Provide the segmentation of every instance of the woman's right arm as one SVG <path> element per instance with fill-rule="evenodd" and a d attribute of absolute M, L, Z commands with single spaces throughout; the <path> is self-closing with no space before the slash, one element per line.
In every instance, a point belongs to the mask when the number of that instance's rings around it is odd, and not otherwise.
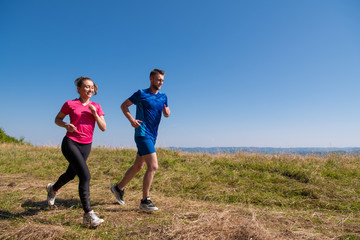
<path fill-rule="evenodd" d="M 72 132 L 76 131 L 76 127 L 72 124 L 70 123 L 66 123 L 62 120 L 64 119 L 66 115 L 60 111 L 57 115 L 55 119 L 55 124 L 66 129 L 68 132 Z"/>

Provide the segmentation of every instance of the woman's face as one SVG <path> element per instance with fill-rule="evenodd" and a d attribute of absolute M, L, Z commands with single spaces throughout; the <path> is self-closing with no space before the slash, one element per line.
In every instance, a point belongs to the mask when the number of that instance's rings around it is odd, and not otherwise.
<path fill-rule="evenodd" d="M 86 99 L 90 99 L 94 92 L 94 84 L 92 80 L 84 80 L 82 83 L 81 87 L 78 87 L 78 91 L 80 95 L 81 98 Z"/>

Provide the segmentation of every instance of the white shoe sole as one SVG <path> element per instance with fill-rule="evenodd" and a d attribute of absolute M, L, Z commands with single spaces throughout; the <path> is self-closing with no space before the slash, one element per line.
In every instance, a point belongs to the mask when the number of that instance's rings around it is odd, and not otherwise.
<path fill-rule="evenodd" d="M 139 206 L 140 210 L 147 212 L 159 211 L 158 210 L 158 208 L 157 207 L 153 208 L 148 208 L 142 207 L 141 205 Z"/>

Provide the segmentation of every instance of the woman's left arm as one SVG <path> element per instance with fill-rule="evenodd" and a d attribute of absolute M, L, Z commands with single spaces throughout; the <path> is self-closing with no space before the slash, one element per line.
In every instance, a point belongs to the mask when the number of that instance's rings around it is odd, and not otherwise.
<path fill-rule="evenodd" d="M 104 117 L 105 116 L 99 116 L 97 113 L 95 106 L 94 106 L 90 104 L 89 103 L 89 108 L 91 111 L 97 123 L 99 128 L 101 129 L 99 130 L 105 131 L 106 129 L 106 123 Z"/>

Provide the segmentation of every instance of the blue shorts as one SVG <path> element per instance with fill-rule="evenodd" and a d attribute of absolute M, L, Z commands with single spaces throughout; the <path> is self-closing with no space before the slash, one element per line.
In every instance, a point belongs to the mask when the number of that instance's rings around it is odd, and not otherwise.
<path fill-rule="evenodd" d="M 136 153 L 140 156 L 142 156 L 156 152 L 155 147 L 155 140 L 152 139 L 147 137 L 139 136 L 135 136 L 135 141 L 138 149 L 138 153 Z"/>

